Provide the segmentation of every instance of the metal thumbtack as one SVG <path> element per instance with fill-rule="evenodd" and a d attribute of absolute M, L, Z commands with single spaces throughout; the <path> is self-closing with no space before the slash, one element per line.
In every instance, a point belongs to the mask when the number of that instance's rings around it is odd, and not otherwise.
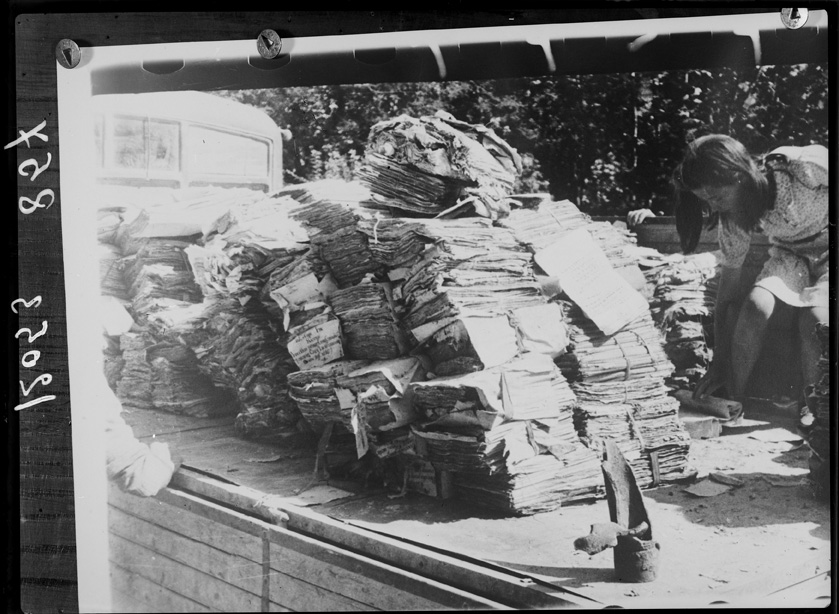
<path fill-rule="evenodd" d="M 276 31 L 269 29 L 261 31 L 257 39 L 257 47 L 261 56 L 266 59 L 272 59 L 278 56 L 282 47 L 282 41 Z"/>
<path fill-rule="evenodd" d="M 62 39 L 57 44 L 55 53 L 58 63 L 65 68 L 71 69 L 75 67 L 79 64 L 81 58 L 80 54 L 80 50 L 77 44 L 72 39 Z"/>
<path fill-rule="evenodd" d="M 799 29 L 806 23 L 808 16 L 808 9 L 804 8 L 783 8 L 781 11 L 781 20 L 788 29 Z"/>

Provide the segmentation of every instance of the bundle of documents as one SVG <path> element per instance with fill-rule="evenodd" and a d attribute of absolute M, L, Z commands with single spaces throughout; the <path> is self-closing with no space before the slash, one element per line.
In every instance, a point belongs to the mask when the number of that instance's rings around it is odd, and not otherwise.
<path fill-rule="evenodd" d="M 576 205 L 569 200 L 555 201 L 548 199 L 542 199 L 533 206 L 514 209 L 508 217 L 499 221 L 499 224 L 513 231 L 517 239 L 531 250 L 535 254 L 554 245 L 570 232 L 577 230 L 584 230 L 589 233 L 614 269 L 639 266 L 636 248 L 636 237 L 624 229 L 619 229 L 607 222 L 595 222 L 586 214 L 582 213 Z"/>
<path fill-rule="evenodd" d="M 371 449 L 381 458 L 392 454 L 383 449 L 389 443 L 393 454 L 410 444 L 407 435 L 394 437 L 386 435 L 406 426 L 416 419 L 415 411 L 403 396 L 410 382 L 425 376 L 419 358 L 405 357 L 399 359 L 369 362 L 362 360 L 339 360 L 323 366 L 291 373 L 288 377 L 289 395 L 308 424 L 317 431 L 322 431 L 327 424 L 334 422 L 355 435 L 357 455 L 360 459 Z M 404 439 L 401 445 L 393 439 Z"/>
<path fill-rule="evenodd" d="M 509 213 L 509 196 L 522 169 L 519 154 L 489 128 L 456 120 L 451 114 L 439 110 L 435 115 L 416 118 L 404 115 L 375 124 L 369 134 L 364 165 L 359 174 L 362 182 L 387 206 L 428 216 L 443 213 L 450 209 L 464 207 L 468 204 L 480 216 L 497 219 Z"/>
<path fill-rule="evenodd" d="M 318 191 L 303 200 L 302 204 L 293 209 L 291 216 L 303 226 L 309 237 L 310 243 L 318 255 L 328 266 L 338 286 L 344 288 L 358 283 L 369 274 L 379 272 L 381 267 L 374 260 L 367 243 L 367 238 L 357 229 L 357 222 L 362 218 L 381 214 L 351 201 L 346 200 L 339 189 L 334 189 L 334 193 Z M 295 187 L 297 191 L 309 189 L 313 184 L 305 184 Z"/>
<path fill-rule="evenodd" d="M 143 323 L 149 314 L 179 301 L 193 303 L 201 301 L 201 291 L 196 283 L 185 250 L 191 243 L 175 239 L 151 238 L 135 254 L 124 259 L 124 277 L 132 303 L 135 320 Z"/>
<path fill-rule="evenodd" d="M 664 350 L 661 334 L 648 312 L 641 315 L 613 334 L 606 335 L 573 304 L 565 302 L 564 306 L 569 327 L 570 344 L 568 352 L 559 357 L 557 362 L 568 379 L 573 382 L 581 381 L 588 384 L 595 382 L 613 382 L 617 384 L 616 390 L 620 390 L 623 382 L 637 378 L 654 377 L 666 378 L 674 369 Z"/>
<path fill-rule="evenodd" d="M 328 301 L 341 325 L 345 355 L 354 359 L 379 360 L 393 359 L 407 353 L 407 342 L 403 333 L 397 322 L 396 315 L 393 309 L 390 283 L 363 283 L 333 292 Z"/>
<path fill-rule="evenodd" d="M 660 266 L 650 270 L 645 274 L 655 289 L 650 304 L 651 315 L 664 332 L 666 341 L 665 350 L 676 368 L 667 383 L 675 388 L 692 389 L 706 372 L 713 356 L 713 320 L 720 267 L 717 253 L 709 252 L 686 256 L 675 254 Z"/>
<path fill-rule="evenodd" d="M 202 369 L 209 374 L 215 385 L 235 392 L 238 408 L 236 428 L 245 437 L 272 437 L 280 430 L 294 427 L 300 416 L 295 404 L 287 396 L 287 374 L 298 369 L 289 354 L 283 333 L 277 330 L 270 317 L 258 302 L 252 301 L 243 306 L 235 298 L 207 301 L 205 336 L 202 344 L 194 349 Z"/>
<path fill-rule="evenodd" d="M 638 463 L 632 466 L 636 476 L 641 482 L 653 485 L 685 477 L 687 471 L 688 459 L 691 437 L 678 417 L 680 404 L 678 400 L 668 395 L 662 395 L 633 403 L 633 418 L 636 435 L 641 442 L 642 456 L 648 462 L 641 468 Z"/>
<path fill-rule="evenodd" d="M 200 245 L 193 245 L 186 249 L 195 277 L 205 296 L 217 294 L 234 296 L 243 304 L 259 294 L 273 271 L 288 265 L 298 256 L 308 250 L 308 235 L 301 225 L 289 217 L 289 211 L 298 204 L 288 197 L 282 198 L 267 198 L 258 202 L 228 209 L 210 224 Z"/>
<path fill-rule="evenodd" d="M 507 319 L 507 313 L 512 310 L 545 303 L 540 287 L 533 274 L 530 253 L 520 245 L 508 230 L 492 226 L 491 221 L 481 218 L 463 218 L 454 220 L 430 220 L 423 222 L 424 234 L 433 239 L 434 247 L 425 250 L 422 258 L 411 266 L 401 287 L 401 297 L 406 311 L 401 322 L 414 336 L 416 343 L 422 343 L 443 327 L 457 319 L 470 321 L 466 324 L 472 345 L 484 343 L 490 366 L 511 358 L 504 346 L 515 340 L 515 332 L 510 324 L 495 318 Z M 478 329 L 484 329 L 500 336 L 493 339 Z M 504 356 L 501 360 L 488 354 L 494 352 Z"/>
<path fill-rule="evenodd" d="M 422 419 L 413 426 L 418 454 L 438 469 L 455 472 L 454 478 L 456 495 L 516 514 L 528 514 L 555 508 L 567 501 L 596 495 L 603 483 L 597 454 L 579 440 L 573 422 L 573 409 L 576 399 L 568 384 L 549 356 L 540 354 L 526 354 L 501 366 L 455 377 L 444 377 L 424 382 L 414 382 L 409 387 L 409 398 Z"/>

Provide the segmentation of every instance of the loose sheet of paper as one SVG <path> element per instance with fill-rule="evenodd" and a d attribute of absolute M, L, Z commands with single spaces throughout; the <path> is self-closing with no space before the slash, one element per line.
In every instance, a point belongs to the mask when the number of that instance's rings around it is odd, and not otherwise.
<path fill-rule="evenodd" d="M 557 278 L 563 290 L 606 335 L 613 334 L 648 310 L 649 306 L 644 297 L 629 285 L 627 281 L 616 272 L 589 232 L 584 229 L 577 229 L 562 236 L 560 240 L 535 254 L 536 263 L 549 275 Z"/>

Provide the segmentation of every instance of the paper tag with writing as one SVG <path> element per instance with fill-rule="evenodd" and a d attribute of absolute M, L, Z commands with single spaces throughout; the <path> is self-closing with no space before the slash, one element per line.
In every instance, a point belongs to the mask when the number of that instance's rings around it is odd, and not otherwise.
<path fill-rule="evenodd" d="M 300 369 L 307 369 L 317 367 L 338 359 L 344 356 L 341 340 L 339 320 L 335 319 L 327 321 L 298 333 L 290 340 L 287 346 L 290 354 Z"/>

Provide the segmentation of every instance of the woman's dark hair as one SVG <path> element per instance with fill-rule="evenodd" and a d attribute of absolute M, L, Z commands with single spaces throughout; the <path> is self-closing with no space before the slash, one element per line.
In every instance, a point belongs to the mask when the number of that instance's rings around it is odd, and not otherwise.
<path fill-rule="evenodd" d="M 708 218 L 707 228 L 713 228 L 719 216 L 710 211 L 707 204 L 694 195 L 692 191 L 704 186 L 729 186 L 738 183 L 742 185 L 742 197 L 733 215 L 734 222 L 743 229 L 751 231 L 765 211 L 770 208 L 774 197 L 772 186 L 756 161 L 739 141 L 726 135 L 712 134 L 697 139 L 689 144 L 682 161 L 673 172 L 672 181 L 675 192 L 675 208 L 676 226 L 683 252 L 690 253 L 694 251 L 701 235 L 705 214 Z"/>

